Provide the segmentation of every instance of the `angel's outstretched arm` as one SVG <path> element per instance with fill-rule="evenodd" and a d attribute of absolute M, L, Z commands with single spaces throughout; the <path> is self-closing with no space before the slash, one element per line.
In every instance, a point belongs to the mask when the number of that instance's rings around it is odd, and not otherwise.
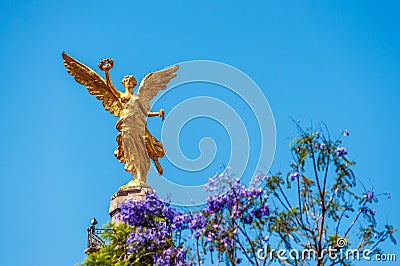
<path fill-rule="evenodd" d="M 148 112 L 148 116 L 147 114 L 148 117 L 160 116 L 163 121 L 164 119 L 165 112 L 164 109 L 160 109 L 160 111 L 156 112 Z"/>
<path fill-rule="evenodd" d="M 119 98 L 120 96 L 120 92 L 116 89 L 112 83 L 109 72 L 110 70 L 113 66 L 113 60 L 110 58 L 106 58 L 108 59 L 104 59 L 99 62 L 98 66 L 100 69 L 101 70 L 105 72 L 106 79 L 106 83 L 107 85 L 115 96 Z"/>

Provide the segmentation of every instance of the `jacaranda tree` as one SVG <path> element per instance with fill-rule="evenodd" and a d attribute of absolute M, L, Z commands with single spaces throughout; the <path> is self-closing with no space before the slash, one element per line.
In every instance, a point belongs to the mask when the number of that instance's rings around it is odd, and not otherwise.
<path fill-rule="evenodd" d="M 349 265 L 356 260 L 369 258 L 382 252 L 379 248 L 380 244 L 389 239 L 396 245 L 396 241 L 393 235 L 397 229 L 387 223 L 383 228 L 379 228 L 375 218 L 377 212 L 375 206 L 380 197 L 391 198 L 390 194 L 386 193 L 379 194 L 365 188 L 357 190 L 357 179 L 352 168 L 356 162 L 349 159 L 347 149 L 343 146 L 341 138 L 350 135 L 346 129 L 338 140 L 331 140 L 323 130 L 304 130 L 298 125 L 299 136 L 289 144 L 293 160 L 287 173 L 257 174 L 249 185 L 243 185 L 226 170 L 209 179 L 206 189 L 209 194 L 206 204 L 197 208 L 179 209 L 160 199 L 154 194 L 149 194 L 144 202 L 130 202 L 121 206 L 122 222 L 118 226 L 110 224 L 103 237 L 107 240 L 107 246 L 91 254 L 85 260 L 83 265 L 201 265 L 205 264 L 246 265 L 268 265 L 274 263 L 293 265 Z"/>
<path fill-rule="evenodd" d="M 304 130 L 297 124 L 299 136 L 290 143 L 290 148 L 293 160 L 290 164 L 290 170 L 285 174 L 279 173 L 267 178 L 264 189 L 269 194 L 274 207 L 271 211 L 268 230 L 271 236 L 277 236 L 277 241 L 268 243 L 265 250 L 269 258 L 283 260 L 272 249 L 278 250 L 282 247 L 289 253 L 284 256 L 286 263 L 293 265 L 303 265 L 312 257 L 315 265 L 349 265 L 354 261 L 360 259 L 369 259 L 373 256 L 382 252 L 379 248 L 380 244 L 389 238 L 396 245 L 396 241 L 392 234 L 397 230 L 387 223 L 383 229 L 379 229 L 375 217 L 376 212 L 374 205 L 381 196 L 391 198 L 390 194 L 386 193 L 377 194 L 373 191 L 364 189 L 357 194 L 357 179 L 352 169 L 356 162 L 349 159 L 347 149 L 342 146 L 342 137 L 348 137 L 350 132 L 346 129 L 337 140 L 331 140 L 326 130 Z"/>

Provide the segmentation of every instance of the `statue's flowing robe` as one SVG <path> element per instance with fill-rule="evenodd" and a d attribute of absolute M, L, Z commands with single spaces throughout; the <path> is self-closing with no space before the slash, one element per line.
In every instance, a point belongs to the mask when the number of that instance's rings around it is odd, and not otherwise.
<path fill-rule="evenodd" d="M 118 146 L 114 153 L 117 158 L 120 162 L 125 164 L 125 170 L 132 173 L 138 181 L 145 182 L 146 180 L 146 175 L 150 166 L 149 158 L 153 159 L 160 174 L 162 173 L 162 168 L 158 165 L 157 159 L 164 156 L 165 150 L 161 142 L 151 135 L 146 126 L 145 116 L 147 116 L 147 112 L 138 96 L 134 95 L 129 101 L 123 115 L 121 117 L 117 122 L 116 127 L 119 132 L 116 139 L 118 144 Z"/>

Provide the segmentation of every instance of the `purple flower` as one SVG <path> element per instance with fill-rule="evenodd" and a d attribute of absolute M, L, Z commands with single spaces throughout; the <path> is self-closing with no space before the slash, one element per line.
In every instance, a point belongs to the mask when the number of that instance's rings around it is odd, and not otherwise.
<path fill-rule="evenodd" d="M 321 143 L 319 147 L 321 149 L 323 149 L 326 145 L 323 143 Z"/>
<path fill-rule="evenodd" d="M 244 217 L 243 218 L 243 222 L 246 224 L 251 224 L 253 220 L 252 217 L 253 216 L 247 215 Z"/>
<path fill-rule="evenodd" d="M 157 255 L 152 257 L 156 265 L 164 266 L 177 265 L 186 265 L 185 261 L 186 253 L 183 249 L 179 249 L 175 247 L 170 247 L 164 250 L 163 250 L 161 254 L 157 254 Z"/>
<path fill-rule="evenodd" d="M 166 205 L 162 210 L 162 213 L 164 217 L 170 220 L 172 220 L 177 216 L 181 214 L 175 210 L 170 206 Z"/>
<path fill-rule="evenodd" d="M 253 216 L 259 219 L 265 216 L 269 216 L 270 212 L 268 205 L 269 204 L 264 204 L 261 208 L 253 209 L 251 212 Z"/>
<path fill-rule="evenodd" d="M 387 193 L 387 198 L 390 199 L 392 198 L 392 195 L 389 193 Z"/>
<path fill-rule="evenodd" d="M 348 129 L 345 129 L 343 132 L 343 136 L 349 136 L 350 134 Z"/>
<path fill-rule="evenodd" d="M 374 197 L 374 192 L 370 191 L 368 191 L 365 195 L 364 193 L 364 198 L 366 198 L 367 202 L 371 203 Z"/>
<path fill-rule="evenodd" d="M 290 174 L 290 178 L 293 182 L 296 178 L 297 180 L 300 176 L 301 175 L 297 172 Z"/>
<path fill-rule="evenodd" d="M 181 215 L 179 215 L 173 218 L 171 225 L 172 230 L 175 230 L 181 228 L 188 220 L 188 216 L 185 214 Z"/>
<path fill-rule="evenodd" d="M 253 216 L 259 219 L 261 218 L 261 210 L 259 209 L 254 209 L 256 210 L 252 210 L 251 212 Z"/>
<path fill-rule="evenodd" d="M 153 221 L 152 217 L 163 216 L 165 213 L 167 219 L 172 219 L 177 213 L 174 211 L 166 204 L 159 199 L 153 194 L 148 194 L 145 201 L 140 201 L 136 202 L 134 201 L 121 204 L 121 209 L 122 221 L 130 225 L 135 226 L 146 226 L 152 225 Z"/>
<path fill-rule="evenodd" d="M 215 233 L 211 232 L 206 236 L 206 240 L 204 241 L 208 242 L 212 242 L 215 238 Z"/>
<path fill-rule="evenodd" d="M 260 196 L 263 192 L 264 191 L 260 188 L 249 188 L 245 194 L 247 194 L 248 197 L 256 197 Z"/>
<path fill-rule="evenodd" d="M 198 239 L 200 237 L 201 233 L 200 231 L 195 231 L 197 232 L 193 232 L 195 233 L 190 237 Z"/>
<path fill-rule="evenodd" d="M 240 217 L 243 213 L 245 211 L 243 207 L 241 206 L 236 206 L 236 204 L 233 208 L 231 218 L 235 219 Z"/>
<path fill-rule="evenodd" d="M 201 229 L 205 227 L 206 223 L 206 221 L 202 213 L 195 213 L 191 219 L 189 220 L 188 225 L 189 229 Z"/>
<path fill-rule="evenodd" d="M 338 147 L 336 150 L 337 157 L 338 156 L 343 156 L 348 154 L 348 152 L 346 148 L 342 147 Z"/>
<path fill-rule="evenodd" d="M 270 212 L 268 204 L 264 204 L 261 209 L 261 215 L 264 216 L 269 216 L 270 214 Z"/>
<path fill-rule="evenodd" d="M 217 196 L 211 195 L 211 196 L 207 198 L 207 205 L 205 211 L 207 213 L 216 213 L 220 211 L 224 207 L 227 202 L 227 198 L 226 195 L 221 196 Z"/>
<path fill-rule="evenodd" d="M 255 181 L 257 182 L 261 180 L 261 174 L 257 174 L 254 178 L 254 182 Z"/>

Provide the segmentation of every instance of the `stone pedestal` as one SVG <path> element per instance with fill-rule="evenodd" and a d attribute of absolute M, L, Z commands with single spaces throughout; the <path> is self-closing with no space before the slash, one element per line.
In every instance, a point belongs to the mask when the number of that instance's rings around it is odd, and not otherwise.
<path fill-rule="evenodd" d="M 131 201 L 146 201 L 146 195 L 155 191 L 147 184 L 134 185 L 125 187 L 119 190 L 112 195 L 110 203 L 109 213 L 112 219 L 112 222 L 117 223 L 120 221 L 120 204 L 125 203 Z"/>

